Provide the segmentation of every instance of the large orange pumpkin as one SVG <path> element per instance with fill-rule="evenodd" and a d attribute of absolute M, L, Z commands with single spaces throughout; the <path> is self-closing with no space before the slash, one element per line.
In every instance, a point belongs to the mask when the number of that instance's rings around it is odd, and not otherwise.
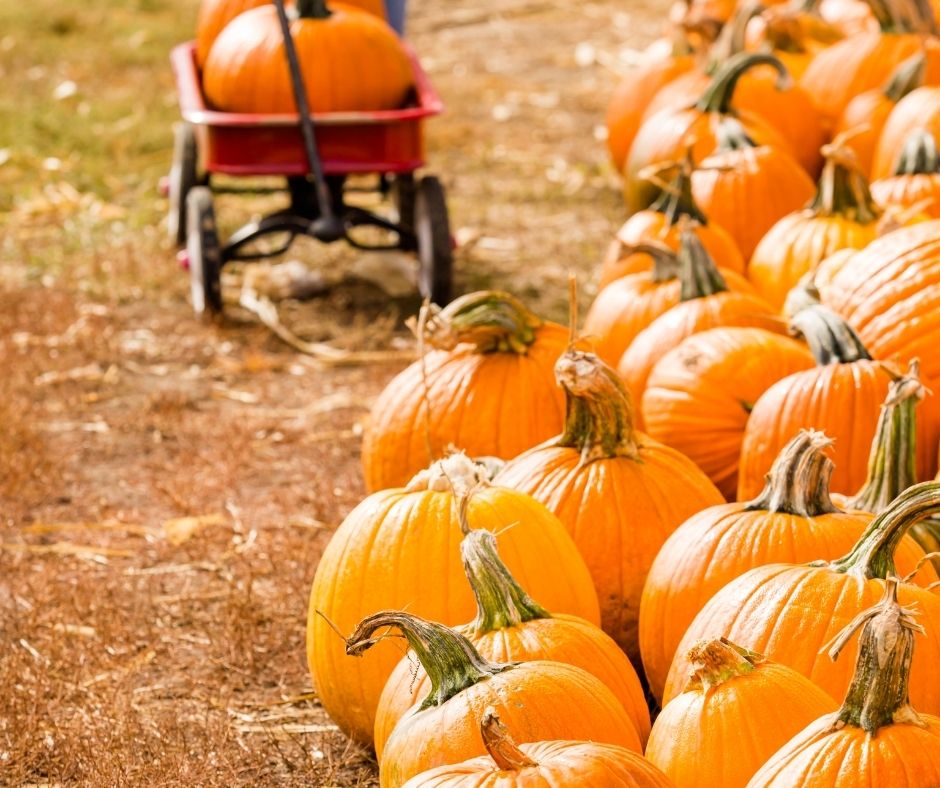
<path fill-rule="evenodd" d="M 634 430 L 629 399 L 619 377 L 593 354 L 569 350 L 556 367 L 559 384 L 565 389 L 569 404 L 565 431 L 557 440 L 527 452 L 506 465 L 498 475 L 498 483 L 529 493 L 558 515 L 572 535 L 591 572 L 600 601 L 602 626 L 639 665 L 637 628 L 640 598 L 646 573 L 660 547 L 676 526 L 696 511 L 722 501 L 719 493 L 691 460 Z"/>
<path fill-rule="evenodd" d="M 339 5 L 332 11 L 323 0 L 296 0 L 291 30 L 298 53 L 311 112 L 333 112 L 395 109 L 404 105 L 413 86 L 412 68 L 408 55 L 394 31 L 381 19 L 357 9 Z M 270 3 L 238 14 L 219 34 L 209 51 L 203 70 L 203 87 L 208 102 L 219 110 L 250 113 L 294 113 L 296 109 L 280 26 L 274 4 Z"/>
<path fill-rule="evenodd" d="M 657 718 L 646 752 L 647 758 L 670 778 L 678 788 L 692 788 L 696 786 L 743 786 L 777 749 L 810 722 L 836 708 L 836 702 L 822 690 L 796 671 L 768 660 L 723 638 L 714 638 L 697 643 L 687 657 L 692 666 L 682 693 L 668 703 Z"/>
<path fill-rule="evenodd" d="M 685 338 L 701 331 L 720 326 L 753 326 L 779 332 L 784 327 L 782 322 L 765 302 L 751 294 L 730 291 L 710 256 L 694 232 L 694 226 L 688 225 L 682 231 L 680 250 L 678 254 L 680 289 L 680 303 L 669 309 L 638 333 L 620 359 L 617 370 L 625 382 L 633 402 L 640 402 L 650 372 L 663 353 L 679 345 Z M 641 416 L 637 411 L 635 418 L 637 429 L 643 429 Z"/>
<path fill-rule="evenodd" d="M 382 611 L 363 619 L 346 641 L 346 654 L 369 659 L 365 652 L 385 639 L 374 635 L 391 627 L 401 631 L 430 680 L 430 691 L 399 718 L 383 748 L 379 776 L 382 788 L 397 788 L 420 772 L 487 753 L 478 734 L 483 715 L 490 708 L 509 724 L 520 742 L 567 739 L 615 744 L 639 752 L 641 747 L 635 728 L 618 700 L 598 678 L 581 669 L 564 663 L 542 660 L 518 663 L 499 663 L 485 660 L 464 636 L 442 625 L 401 611 Z M 379 706 L 376 725 L 384 725 L 382 717 L 390 711 Z"/>
<path fill-rule="evenodd" d="M 396 376 L 376 399 L 364 432 L 362 457 L 366 486 L 369 491 L 404 485 L 414 474 L 454 446 L 474 456 L 494 456 L 508 459 L 560 432 L 564 417 L 564 395 L 554 384 L 553 366 L 568 344 L 568 331 L 558 324 L 542 321 L 515 298 L 503 292 L 483 291 L 461 296 L 441 311 L 433 312 L 420 338 L 434 349 Z"/>
<path fill-rule="evenodd" d="M 648 379 L 642 402 L 644 422 L 651 437 L 673 447 L 693 460 L 709 477 L 729 501 L 736 493 L 739 455 L 749 414 L 760 395 L 780 378 L 813 366 L 813 356 L 806 347 L 795 340 L 760 328 L 723 327 L 694 334 L 663 355 L 654 367 Z"/>
<path fill-rule="evenodd" d="M 637 674 L 624 653 L 613 640 L 595 625 L 579 617 L 564 614 L 552 615 L 528 595 L 505 566 L 496 550 L 496 539 L 491 532 L 482 529 L 468 531 L 460 546 L 464 567 L 477 604 L 477 617 L 469 624 L 459 628 L 484 658 L 497 662 L 519 662 L 537 660 L 549 660 L 574 665 L 596 676 L 610 689 L 626 710 L 644 746 L 649 734 L 650 720 L 644 694 Z M 379 704 L 385 711 L 375 728 L 375 747 L 379 758 L 394 725 L 416 701 L 426 696 L 431 686 L 427 675 L 409 656 L 398 663 L 385 686 Z"/>
<path fill-rule="evenodd" d="M 911 132 L 903 147 L 891 175 L 871 183 L 871 192 L 874 199 L 883 209 L 891 207 L 915 209 L 931 218 L 940 218 L 940 156 L 934 136 L 922 130 Z"/>
<path fill-rule="evenodd" d="M 776 308 L 782 308 L 788 294 L 804 274 L 815 269 L 823 259 L 842 248 L 863 248 L 877 236 L 881 211 L 871 197 L 867 180 L 859 167 L 854 153 L 838 139 L 825 147 L 826 163 L 819 182 L 815 198 L 805 210 L 796 210 L 780 219 L 769 229 L 755 249 L 748 265 L 748 277 L 758 293 Z"/>
<path fill-rule="evenodd" d="M 456 505 L 457 498 L 473 492 L 467 505 L 467 519 L 474 527 L 501 532 L 500 541 L 513 573 L 553 611 L 573 614 L 598 624 L 600 620 L 597 601 L 590 575 L 565 528 L 541 503 L 515 491 L 485 485 L 485 468 L 456 454 L 418 475 L 406 489 L 388 490 L 371 495 L 350 513 L 331 538 L 319 562 L 311 590 L 307 628 L 307 657 L 322 705 L 345 733 L 362 742 L 371 742 L 379 694 L 403 652 L 391 642 L 382 642 L 368 661 L 347 661 L 342 644 L 331 624 L 343 632 L 349 632 L 363 616 L 377 607 L 408 606 L 411 611 L 455 625 L 470 620 L 476 605 L 464 578 L 458 546 L 463 535 Z"/>
<path fill-rule="evenodd" d="M 851 667 L 824 659 L 824 649 L 853 618 L 877 601 L 884 591 L 885 578 L 897 574 L 893 553 L 911 526 L 940 511 L 940 483 L 928 482 L 909 488 L 873 521 L 852 550 L 844 558 L 801 565 L 778 563 L 755 568 L 725 586 L 706 604 L 687 630 L 669 672 L 664 697 L 667 701 L 678 694 L 690 667 L 684 654 L 707 632 L 724 632 L 729 639 L 795 669 L 835 697 L 844 693 L 851 680 Z M 915 702 L 927 711 L 940 710 L 940 682 L 936 682 L 936 667 L 940 662 L 940 594 L 905 580 L 898 589 L 903 605 L 915 605 L 921 609 L 928 633 L 913 666 L 912 693 Z M 937 580 L 931 564 L 925 562 L 914 579 L 925 586 Z"/>
<path fill-rule="evenodd" d="M 920 357 L 923 382 L 928 389 L 940 392 L 940 355 L 936 351 L 940 341 L 940 220 L 932 220 L 891 232 L 845 260 L 830 281 L 818 283 L 822 301 L 844 317 L 855 330 L 872 355 L 877 359 L 906 361 Z M 926 437 L 918 445 L 918 467 L 921 478 L 931 478 L 937 471 L 937 446 L 940 442 L 940 397 L 932 397 L 925 402 L 920 416 L 925 422 Z"/>
<path fill-rule="evenodd" d="M 881 785 L 904 788 L 940 785 L 940 716 L 920 714 L 911 703 L 912 660 L 915 652 L 915 633 L 923 635 L 926 630 L 917 622 L 918 610 L 899 604 L 897 582 L 888 579 L 881 602 L 861 614 L 846 627 L 830 650 L 831 659 L 836 660 L 856 630 L 861 629 L 857 659 L 851 681 L 841 708 L 816 720 L 787 743 L 762 767 L 748 784 L 749 788 L 854 788 L 865 785 Z M 924 648 L 923 638 L 916 650 Z"/>
<path fill-rule="evenodd" d="M 453 765 L 442 766 L 422 773 L 408 781 L 402 788 L 483 788 L 492 786 L 502 788 L 580 788 L 586 785 L 604 788 L 674 788 L 673 783 L 658 769 L 637 753 L 616 745 L 592 742 L 548 741 L 517 745 L 507 727 L 502 724 L 494 710 L 489 707 L 484 714 L 481 724 L 482 739 L 488 754 Z"/>
<path fill-rule="evenodd" d="M 831 442 L 821 433 L 801 431 L 782 449 L 769 471 L 763 491 L 753 500 L 710 507 L 691 517 L 670 536 L 653 562 L 644 588 L 640 613 L 640 642 L 644 668 L 653 694 L 661 699 L 669 666 L 690 623 L 713 595 L 729 582 L 755 567 L 774 562 L 801 562 L 823 557 L 834 559 L 850 550 L 874 515 L 838 509 L 829 497 L 828 482 L 833 462 L 824 454 Z M 920 554 L 914 545 L 907 545 L 904 559 L 906 568 L 913 568 Z"/>
<path fill-rule="evenodd" d="M 887 178 L 895 169 L 904 146 L 913 131 L 923 130 L 933 135 L 935 139 L 940 139 L 940 87 L 932 86 L 924 86 L 914 90 L 898 102 L 891 111 L 885 122 L 875 150 L 872 166 L 872 179 Z"/>

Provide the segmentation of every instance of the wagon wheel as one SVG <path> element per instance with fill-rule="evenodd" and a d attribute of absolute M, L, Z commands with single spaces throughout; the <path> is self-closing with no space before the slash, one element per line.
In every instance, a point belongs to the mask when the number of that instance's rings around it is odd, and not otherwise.
<path fill-rule="evenodd" d="M 197 165 L 197 151 L 195 135 L 192 125 L 184 122 L 174 125 L 174 140 L 173 159 L 169 177 L 169 191 L 168 195 L 169 205 L 167 223 L 170 238 L 179 246 L 183 246 L 187 240 L 187 194 L 198 184 Z"/>
<path fill-rule="evenodd" d="M 443 186 L 436 177 L 426 176 L 420 180 L 415 191 L 414 218 L 419 267 L 418 276 L 419 289 L 422 296 L 441 306 L 445 305 L 451 300 L 453 283 L 453 253 L 448 214 Z"/>
<path fill-rule="evenodd" d="M 398 224 L 410 232 L 414 232 L 416 187 L 413 173 L 401 173 L 395 175 L 392 184 L 392 197 L 398 216 Z"/>
<path fill-rule="evenodd" d="M 186 247 L 189 265 L 193 309 L 197 315 L 212 315 L 221 313 L 222 309 L 221 279 L 222 257 L 215 216 L 211 191 L 206 187 L 195 187 L 189 193 L 186 201 L 187 217 Z"/>

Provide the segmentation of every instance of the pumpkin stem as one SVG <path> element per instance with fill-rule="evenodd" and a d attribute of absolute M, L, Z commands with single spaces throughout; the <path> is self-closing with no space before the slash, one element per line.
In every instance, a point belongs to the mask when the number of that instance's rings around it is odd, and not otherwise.
<path fill-rule="evenodd" d="M 739 151 L 757 147 L 757 143 L 750 137 L 742 124 L 734 118 L 728 116 L 722 118 L 716 129 L 716 152 L 721 152 Z"/>
<path fill-rule="evenodd" d="M 481 723 L 481 733 L 484 745 L 488 753 L 500 771 L 516 771 L 524 768 L 537 766 L 537 763 L 524 754 L 513 739 L 508 729 L 500 720 L 496 712 L 491 706 L 485 710 Z"/>
<path fill-rule="evenodd" d="M 887 577 L 882 599 L 874 606 L 856 616 L 837 637 L 828 655 L 835 661 L 856 631 L 861 628 L 858 655 L 854 675 L 841 708 L 835 716 L 831 730 L 837 730 L 846 725 L 861 728 L 874 736 L 881 727 L 898 723 L 927 727 L 925 723 L 910 704 L 909 685 L 915 633 L 925 634 L 924 628 L 916 621 L 914 609 L 900 606 L 897 596 L 899 580 L 895 577 Z"/>
<path fill-rule="evenodd" d="M 870 8 L 883 33 L 896 34 L 916 33 L 933 34 L 936 29 L 933 12 L 926 0 L 864 0 Z"/>
<path fill-rule="evenodd" d="M 897 176 L 905 175 L 934 174 L 940 172 L 940 156 L 933 134 L 923 130 L 916 130 L 907 137 L 893 167 L 892 175 Z"/>
<path fill-rule="evenodd" d="M 580 449 L 582 466 L 597 459 L 621 456 L 637 459 L 639 454 L 634 428 L 633 413 L 629 394 L 624 384 L 614 370 L 592 353 L 571 349 L 559 358 L 555 366 L 556 381 L 566 392 L 566 419 L 564 431 L 554 445 Z"/>
<path fill-rule="evenodd" d="M 328 18 L 332 15 L 332 11 L 327 7 L 325 0 L 296 0 L 297 15 L 299 18 L 322 19 Z"/>
<path fill-rule="evenodd" d="M 728 290 L 726 283 L 714 263 L 713 259 L 704 246 L 688 220 L 683 220 L 680 232 L 680 246 L 677 258 L 679 267 L 680 297 L 683 302 L 716 294 Z"/>
<path fill-rule="evenodd" d="M 860 360 L 871 360 L 871 356 L 854 330 L 845 320 L 830 309 L 821 305 L 810 305 L 799 311 L 791 318 L 790 327 L 792 333 L 803 336 L 818 365 L 823 366 L 835 363 L 847 364 Z"/>
<path fill-rule="evenodd" d="M 443 625 L 400 611 L 383 611 L 364 618 L 346 640 L 346 654 L 352 656 L 360 656 L 383 638 L 372 637 L 379 628 L 394 627 L 405 637 L 431 681 L 430 692 L 420 705 L 420 709 L 441 705 L 458 693 L 497 674 L 512 668 L 513 664 L 494 663 L 484 659 L 465 636 Z"/>
<path fill-rule="evenodd" d="M 802 310 L 821 303 L 821 298 L 819 290 L 815 282 L 816 271 L 812 270 L 804 274 L 793 288 L 788 292 L 784 307 L 784 315 L 791 319 Z"/>
<path fill-rule="evenodd" d="M 670 162 L 661 168 L 654 165 L 656 172 L 648 170 L 646 179 L 656 183 L 654 179 L 665 170 L 672 170 L 674 174 L 670 181 L 657 183 L 662 189 L 660 194 L 649 209 L 664 214 L 669 227 L 674 226 L 685 215 L 703 225 L 707 225 L 707 218 L 695 202 L 692 193 L 691 177 L 693 168 L 691 146 L 682 162 Z M 645 177 L 641 170 L 640 177 Z"/>
<path fill-rule="evenodd" d="M 834 442 L 819 430 L 802 430 L 787 443 L 777 456 L 766 478 L 765 486 L 758 497 L 744 505 L 746 511 L 761 511 L 798 515 L 811 518 L 839 511 L 830 498 L 829 481 L 834 467 L 832 461 L 824 452 Z"/>
<path fill-rule="evenodd" d="M 693 645 L 688 654 L 688 660 L 692 666 L 688 680 L 683 691 L 707 691 L 735 677 L 753 672 L 758 665 L 766 660 L 763 656 L 733 643 L 724 637 L 702 640 Z"/>
<path fill-rule="evenodd" d="M 426 325 L 426 341 L 437 349 L 450 350 L 462 343 L 475 343 L 478 353 L 511 352 L 524 355 L 536 337 L 536 330 L 544 322 L 512 295 L 499 291 L 479 291 L 461 296 L 442 309 L 432 306 Z"/>
<path fill-rule="evenodd" d="M 738 80 L 749 70 L 759 65 L 769 65 L 776 69 L 779 75 L 777 85 L 779 89 L 785 89 L 790 81 L 789 73 L 784 65 L 773 54 L 741 52 L 730 57 L 717 71 L 711 82 L 694 107 L 702 113 L 732 114 L 731 104 Z"/>
<path fill-rule="evenodd" d="M 883 95 L 894 104 L 898 103 L 902 98 L 923 84 L 925 75 L 926 61 L 925 51 L 922 49 L 899 64 L 883 88 Z"/>
<path fill-rule="evenodd" d="M 484 461 L 474 461 L 462 452 L 453 452 L 445 458 L 435 461 L 427 468 L 420 471 L 410 480 L 405 489 L 408 493 L 427 490 L 438 492 L 452 492 L 459 499 L 467 498 L 477 487 L 486 486 L 499 470 L 499 466 L 491 467 Z M 482 458 L 487 461 L 492 458 Z"/>
<path fill-rule="evenodd" d="M 471 586 L 477 605 L 477 616 L 469 627 L 478 635 L 513 627 L 532 620 L 552 617 L 550 613 L 533 600 L 519 584 L 501 559 L 497 550 L 496 537 L 487 529 L 468 530 L 461 543 L 460 548 L 464 569 Z"/>
<path fill-rule="evenodd" d="M 868 181 L 860 167 L 855 152 L 844 143 L 851 134 L 850 132 L 837 136 L 833 142 L 823 146 L 821 150 L 825 158 L 825 164 L 817 186 L 816 195 L 808 207 L 816 216 L 842 216 L 850 220 L 864 224 L 873 222 L 880 218 L 882 211 L 875 203 L 870 193 Z"/>
<path fill-rule="evenodd" d="M 628 254 L 642 253 L 650 255 L 653 259 L 652 281 L 658 283 L 669 281 L 676 278 L 678 274 L 679 265 L 676 252 L 663 244 L 650 241 L 631 244 L 623 244 L 621 254 Z"/>
<path fill-rule="evenodd" d="M 897 496 L 916 482 L 915 459 L 916 427 L 916 406 L 926 392 L 918 377 L 919 363 L 915 360 L 910 363 L 906 376 L 899 374 L 884 366 L 887 373 L 892 377 L 886 398 L 881 408 L 875 436 L 869 454 L 867 479 L 860 491 L 845 503 L 848 507 L 878 514 L 884 511 Z"/>
<path fill-rule="evenodd" d="M 746 32 L 749 21 L 762 13 L 765 9 L 761 3 L 752 1 L 738 4 L 732 16 L 722 29 L 710 52 L 710 61 L 705 71 L 709 75 L 715 74 L 723 63 L 727 62 L 731 57 L 746 50 Z"/>
<path fill-rule="evenodd" d="M 862 535 L 848 555 L 827 564 L 833 571 L 853 574 L 868 579 L 885 578 L 896 573 L 894 562 L 894 554 L 900 541 L 911 528 L 927 518 L 940 513 L 940 482 L 932 481 L 914 485 L 899 494 L 884 511 L 879 514 Z"/>

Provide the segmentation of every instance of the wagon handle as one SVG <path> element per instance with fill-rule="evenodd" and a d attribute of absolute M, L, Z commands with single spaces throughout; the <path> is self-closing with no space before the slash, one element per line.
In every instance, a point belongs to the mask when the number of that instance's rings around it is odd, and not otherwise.
<path fill-rule="evenodd" d="M 345 227 L 343 222 L 335 213 L 332 197 L 325 180 L 317 146 L 313 120 L 311 119 L 304 81 L 283 0 L 273 0 L 276 8 L 284 43 L 296 106 L 299 116 L 305 151 L 311 175 L 313 175 L 320 216 L 311 224 L 311 234 L 319 240 L 326 242 L 335 241 L 345 236 Z"/>

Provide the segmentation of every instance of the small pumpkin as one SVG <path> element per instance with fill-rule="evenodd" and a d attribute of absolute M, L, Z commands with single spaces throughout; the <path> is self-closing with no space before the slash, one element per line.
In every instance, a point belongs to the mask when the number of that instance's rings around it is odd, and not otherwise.
<path fill-rule="evenodd" d="M 396 376 L 375 400 L 364 432 L 362 458 L 366 486 L 369 491 L 405 485 L 412 476 L 454 446 L 474 456 L 512 457 L 558 433 L 564 421 L 564 395 L 554 385 L 553 366 L 568 344 L 567 329 L 557 324 L 541 320 L 513 296 L 503 292 L 481 291 L 461 296 L 442 310 L 433 305 L 427 322 L 418 326 L 419 340 L 433 349 Z"/>
<path fill-rule="evenodd" d="M 905 144 L 913 132 L 921 130 L 931 134 L 935 139 L 940 138 L 940 87 L 936 86 L 936 81 L 929 81 L 926 85 L 911 91 L 893 107 L 884 124 L 875 149 L 872 165 L 872 179 L 888 178 L 894 171 Z"/>
<path fill-rule="evenodd" d="M 497 483 L 532 495 L 557 514 L 571 534 L 591 572 L 600 601 L 602 628 L 639 664 L 637 624 L 644 578 L 659 548 L 676 526 L 696 511 L 722 501 L 718 491 L 689 459 L 634 430 L 630 400 L 616 373 L 593 354 L 571 350 L 559 360 L 555 373 L 568 398 L 565 432 L 555 440 L 534 449 L 507 463 L 497 476 Z"/>
<path fill-rule="evenodd" d="M 854 617 L 878 600 L 884 592 L 885 578 L 897 575 L 894 554 L 899 544 L 913 525 L 940 511 L 940 483 L 932 482 L 911 486 L 871 523 L 852 550 L 842 558 L 800 565 L 777 563 L 755 568 L 723 587 L 704 607 L 689 626 L 670 669 L 664 697 L 668 701 L 680 691 L 689 670 L 685 652 L 707 632 L 723 632 L 731 640 L 797 670 L 833 696 L 843 695 L 851 680 L 851 667 L 824 660 L 821 652 Z M 913 666 L 912 693 L 915 700 L 924 710 L 940 709 L 940 684 L 936 680 L 936 666 L 940 657 L 940 595 L 906 580 L 899 585 L 899 597 L 904 605 L 917 605 L 922 611 L 929 633 Z M 925 562 L 912 580 L 926 587 L 937 580 L 931 564 Z"/>
<path fill-rule="evenodd" d="M 841 510 L 831 501 L 828 484 L 833 465 L 826 453 L 832 442 L 821 433 L 802 430 L 787 443 L 771 465 L 763 491 L 752 500 L 710 507 L 690 517 L 666 541 L 652 565 L 643 592 L 640 613 L 640 643 L 644 667 L 652 693 L 662 699 L 667 672 L 687 628 L 710 598 L 728 583 L 755 567 L 771 563 L 807 561 L 822 557 L 833 559 L 849 551 L 874 516 L 867 513 Z M 914 545 L 905 545 L 905 568 L 912 568 L 921 555 Z"/>
<path fill-rule="evenodd" d="M 672 780 L 677 788 L 694 788 L 706 784 L 716 786 L 743 786 L 778 748 L 815 719 L 834 710 L 837 705 L 833 699 L 809 680 L 790 668 L 767 660 L 761 655 L 738 646 L 724 638 L 712 638 L 696 644 L 687 656 L 691 667 L 683 692 L 671 700 L 657 717 L 645 756 Z"/>
<path fill-rule="evenodd" d="M 324 708 L 343 731 L 360 742 L 372 741 L 375 712 L 383 686 L 400 658 L 402 652 L 390 643 L 380 644 L 368 661 L 348 661 L 334 627 L 346 632 L 375 607 L 409 606 L 410 611 L 456 625 L 471 619 L 475 606 L 473 596 L 465 581 L 459 555 L 459 542 L 464 537 L 455 502 L 471 492 L 465 520 L 493 532 L 515 523 L 499 536 L 513 573 L 554 611 L 575 614 L 595 624 L 600 621 L 597 599 L 589 573 L 563 525 L 537 501 L 515 491 L 486 484 L 487 469 L 458 454 L 437 463 L 414 478 L 407 488 L 387 490 L 369 496 L 347 516 L 329 541 L 318 564 L 311 591 L 307 624 L 307 656 L 311 674 Z"/>
<path fill-rule="evenodd" d="M 609 743 L 640 752 L 639 737 L 621 704 L 600 680 L 582 669 L 564 663 L 542 660 L 518 663 L 501 663 L 485 660 L 464 636 L 450 628 L 401 611 L 383 611 L 364 618 L 346 640 L 346 654 L 369 660 L 365 652 L 384 639 L 375 637 L 377 631 L 395 628 L 403 635 L 429 678 L 430 692 L 398 719 L 381 751 L 379 777 L 382 788 L 396 788 L 426 770 L 487 754 L 478 733 L 484 713 L 490 706 L 512 729 L 520 742 L 566 739 Z M 386 709 L 379 705 L 376 725 L 382 725 Z"/>
<path fill-rule="evenodd" d="M 291 32 L 297 49 L 311 111 L 319 113 L 395 109 L 404 105 L 413 87 L 413 71 L 407 52 L 393 30 L 382 20 L 355 8 L 339 5 L 333 10 L 322 0 L 296 0 L 292 10 Z M 296 107 L 277 12 L 273 4 L 269 3 L 238 15 L 223 29 L 210 48 L 203 70 L 203 88 L 209 104 L 223 111 L 253 113 L 295 113 Z"/>
<path fill-rule="evenodd" d="M 796 340 L 760 328 L 742 327 L 720 327 L 694 334 L 663 355 L 650 373 L 642 401 L 644 422 L 650 437 L 682 452 L 702 469 L 729 501 L 735 496 L 741 446 L 750 412 L 760 395 L 779 379 L 812 366 L 813 358 L 809 350 Z"/>
<path fill-rule="evenodd" d="M 832 659 L 837 659 L 856 631 L 861 629 L 857 659 L 851 681 L 840 709 L 813 722 L 784 745 L 754 776 L 748 784 L 750 788 L 852 788 L 861 785 L 887 785 L 908 788 L 940 784 L 940 716 L 917 712 L 911 702 L 912 663 L 915 653 L 915 633 L 925 635 L 925 629 L 917 620 L 919 610 L 899 603 L 899 584 L 894 578 L 886 580 L 883 597 L 876 605 L 860 613 L 839 635 L 829 652 Z M 917 651 L 925 647 L 922 639 Z"/>
<path fill-rule="evenodd" d="M 575 741 L 549 741 L 518 745 L 493 708 L 487 708 L 481 723 L 481 733 L 487 755 L 453 765 L 443 766 L 424 772 L 408 781 L 402 788 L 481 788 L 497 784 L 502 788 L 544 788 L 547 784 L 557 788 L 578 788 L 588 785 L 598 788 L 673 788 L 672 782 L 648 761 L 636 753 L 616 745 Z"/>
<path fill-rule="evenodd" d="M 933 219 L 940 218 L 940 154 L 933 136 L 921 129 L 911 133 L 904 145 L 890 176 L 871 183 L 871 192 L 874 199 L 882 208 L 895 207 L 916 209 Z"/>

